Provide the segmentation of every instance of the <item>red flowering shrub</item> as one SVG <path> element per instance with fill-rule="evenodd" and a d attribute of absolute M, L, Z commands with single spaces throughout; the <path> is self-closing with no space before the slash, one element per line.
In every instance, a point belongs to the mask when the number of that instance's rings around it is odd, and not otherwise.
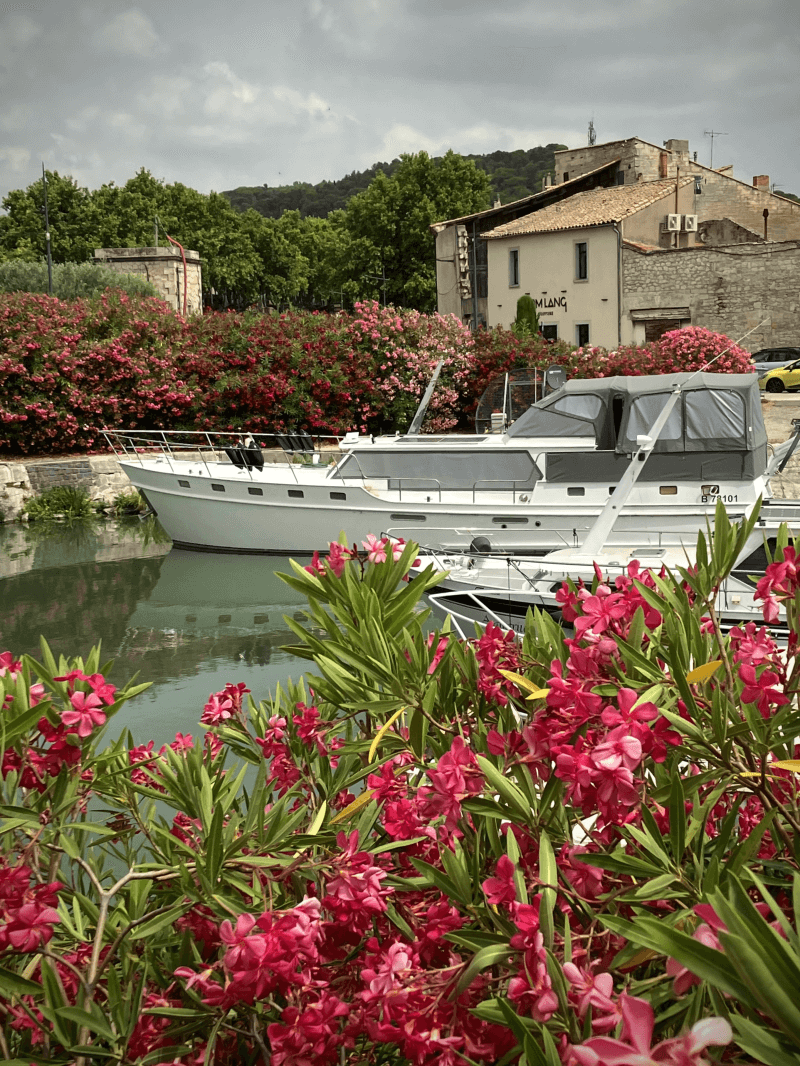
<path fill-rule="evenodd" d="M 720 1055 L 778 1066 L 800 1055 L 793 994 L 800 958 L 795 909 L 800 901 L 797 668 L 800 586 L 793 552 L 782 543 L 757 595 L 778 601 L 790 626 L 786 649 L 753 622 L 724 636 L 707 608 L 735 555 L 734 548 L 676 576 L 641 573 L 563 590 L 562 603 L 575 628 L 569 638 L 545 615 L 530 617 L 522 644 L 491 625 L 470 641 L 424 630 L 415 604 L 436 579 L 426 569 L 404 583 L 416 549 L 370 537 L 361 548 L 344 546 L 284 578 L 309 596 L 308 627 L 292 620 L 297 654 L 314 662 L 313 691 L 291 683 L 274 698 L 256 704 L 241 682 L 211 695 L 202 714 L 204 741 L 181 736 L 165 747 L 99 744 L 109 719 L 139 689 L 109 685 L 96 654 L 73 663 L 0 654 L 0 700 L 3 710 L 0 810 L 0 1043 L 4 1059 L 38 1063 L 309 1064 L 484 1064 L 705 1066 Z"/>
<path fill-rule="evenodd" d="M 564 364 L 570 376 L 600 376 L 696 369 L 726 346 L 728 339 L 696 328 L 669 333 L 656 345 L 609 352 L 596 348 L 574 350 L 561 342 L 552 345 L 538 337 L 521 340 L 503 329 L 471 333 L 454 318 L 379 307 L 376 303 L 357 304 L 352 314 L 210 314 L 185 320 L 157 300 L 109 292 L 97 299 L 66 302 L 37 294 L 0 294 L 0 448 L 29 455 L 103 447 L 102 427 L 134 429 L 305 430 L 322 433 L 406 430 L 439 358 L 445 361 L 429 409 L 425 428 L 437 432 L 468 424 L 480 396 L 492 377 L 514 367 Z M 747 370 L 748 355 L 735 348 L 713 365 L 716 371 Z"/>

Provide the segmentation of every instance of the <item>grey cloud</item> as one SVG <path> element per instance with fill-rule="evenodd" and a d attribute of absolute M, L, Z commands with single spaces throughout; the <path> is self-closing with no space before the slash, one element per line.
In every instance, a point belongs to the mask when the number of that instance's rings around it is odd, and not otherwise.
<path fill-rule="evenodd" d="M 669 137 L 687 137 L 703 163 L 709 160 L 708 128 L 728 133 L 714 142 L 714 163 L 733 162 L 738 177 L 769 173 L 800 194 L 800 148 L 793 134 L 798 90 L 800 8 L 795 0 L 593 0 L 561 0 L 560 6 L 527 0 L 246 0 L 225 7 L 205 0 L 135 0 L 60 0 L 57 8 L 40 0 L 14 7 L 14 34 L 3 33 L 10 16 L 0 22 L 0 74 L 5 108 L 0 124 L 0 194 L 36 179 L 40 160 L 90 186 L 127 180 L 142 165 L 161 177 L 203 190 L 338 177 L 406 150 L 478 152 L 529 147 L 554 141 L 575 145 L 585 142 L 588 119 L 593 117 L 600 141 L 636 135 L 658 143 Z"/>
<path fill-rule="evenodd" d="M 156 54 L 161 54 L 167 51 L 167 47 L 161 40 L 150 19 L 138 9 L 132 9 L 118 14 L 95 31 L 90 38 L 91 44 L 96 51 L 103 52 L 109 51 L 125 56 L 132 56 L 142 58 L 149 58 Z"/>

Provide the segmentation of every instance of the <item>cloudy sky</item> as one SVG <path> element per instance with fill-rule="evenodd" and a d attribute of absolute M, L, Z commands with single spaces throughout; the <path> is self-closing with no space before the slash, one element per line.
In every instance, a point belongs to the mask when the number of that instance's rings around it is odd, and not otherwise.
<path fill-rule="evenodd" d="M 735 176 L 749 182 L 754 174 L 767 173 L 779 188 L 800 194 L 800 143 L 797 120 L 800 74 L 800 2 L 793 0 L 439 0 L 158 0 L 0 0 L 0 197 L 37 179 L 43 163 L 93 189 L 110 180 L 122 184 L 143 166 L 165 181 L 180 181 L 201 191 L 334 179 L 405 152 L 490 152 L 561 142 L 573 148 L 586 143 L 588 119 L 593 118 L 599 142 L 637 135 L 658 144 L 669 137 L 688 138 L 701 163 L 709 164 L 713 129 L 713 164 L 733 163 Z"/>

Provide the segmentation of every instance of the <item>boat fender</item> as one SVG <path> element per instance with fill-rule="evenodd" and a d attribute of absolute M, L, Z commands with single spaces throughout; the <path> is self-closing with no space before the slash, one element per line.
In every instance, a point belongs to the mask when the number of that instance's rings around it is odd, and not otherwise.
<path fill-rule="evenodd" d="M 476 553 L 485 554 L 491 552 L 492 548 L 490 540 L 484 536 L 477 536 L 472 541 L 470 545 L 470 551 Z"/>
<path fill-rule="evenodd" d="M 264 465 L 264 460 L 261 448 L 249 433 L 244 442 L 244 446 L 241 450 L 245 464 L 248 469 L 254 468 L 258 470 L 262 470 Z"/>

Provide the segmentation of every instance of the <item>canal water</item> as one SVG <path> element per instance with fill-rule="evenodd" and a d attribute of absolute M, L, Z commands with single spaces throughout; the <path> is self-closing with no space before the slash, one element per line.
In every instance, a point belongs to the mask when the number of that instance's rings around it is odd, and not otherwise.
<path fill-rule="evenodd" d="M 230 683 L 245 682 L 256 700 L 265 699 L 288 678 L 300 679 L 309 664 L 280 649 L 295 640 L 283 617 L 303 618 L 304 599 L 276 577 L 291 570 L 288 557 L 256 557 L 192 552 L 174 549 L 154 518 L 141 522 L 136 518 L 122 521 L 98 520 L 66 526 L 0 525 L 0 651 L 39 656 L 39 636 L 44 635 L 55 655 L 86 655 L 94 644 L 102 640 L 102 658 L 115 660 L 109 679 L 119 686 L 137 672 L 139 681 L 153 682 L 150 688 L 123 706 L 110 727 L 111 738 L 130 728 L 137 743 L 155 740 L 157 745 L 173 740 L 177 732 L 202 735 L 199 719 L 208 696 Z"/>

